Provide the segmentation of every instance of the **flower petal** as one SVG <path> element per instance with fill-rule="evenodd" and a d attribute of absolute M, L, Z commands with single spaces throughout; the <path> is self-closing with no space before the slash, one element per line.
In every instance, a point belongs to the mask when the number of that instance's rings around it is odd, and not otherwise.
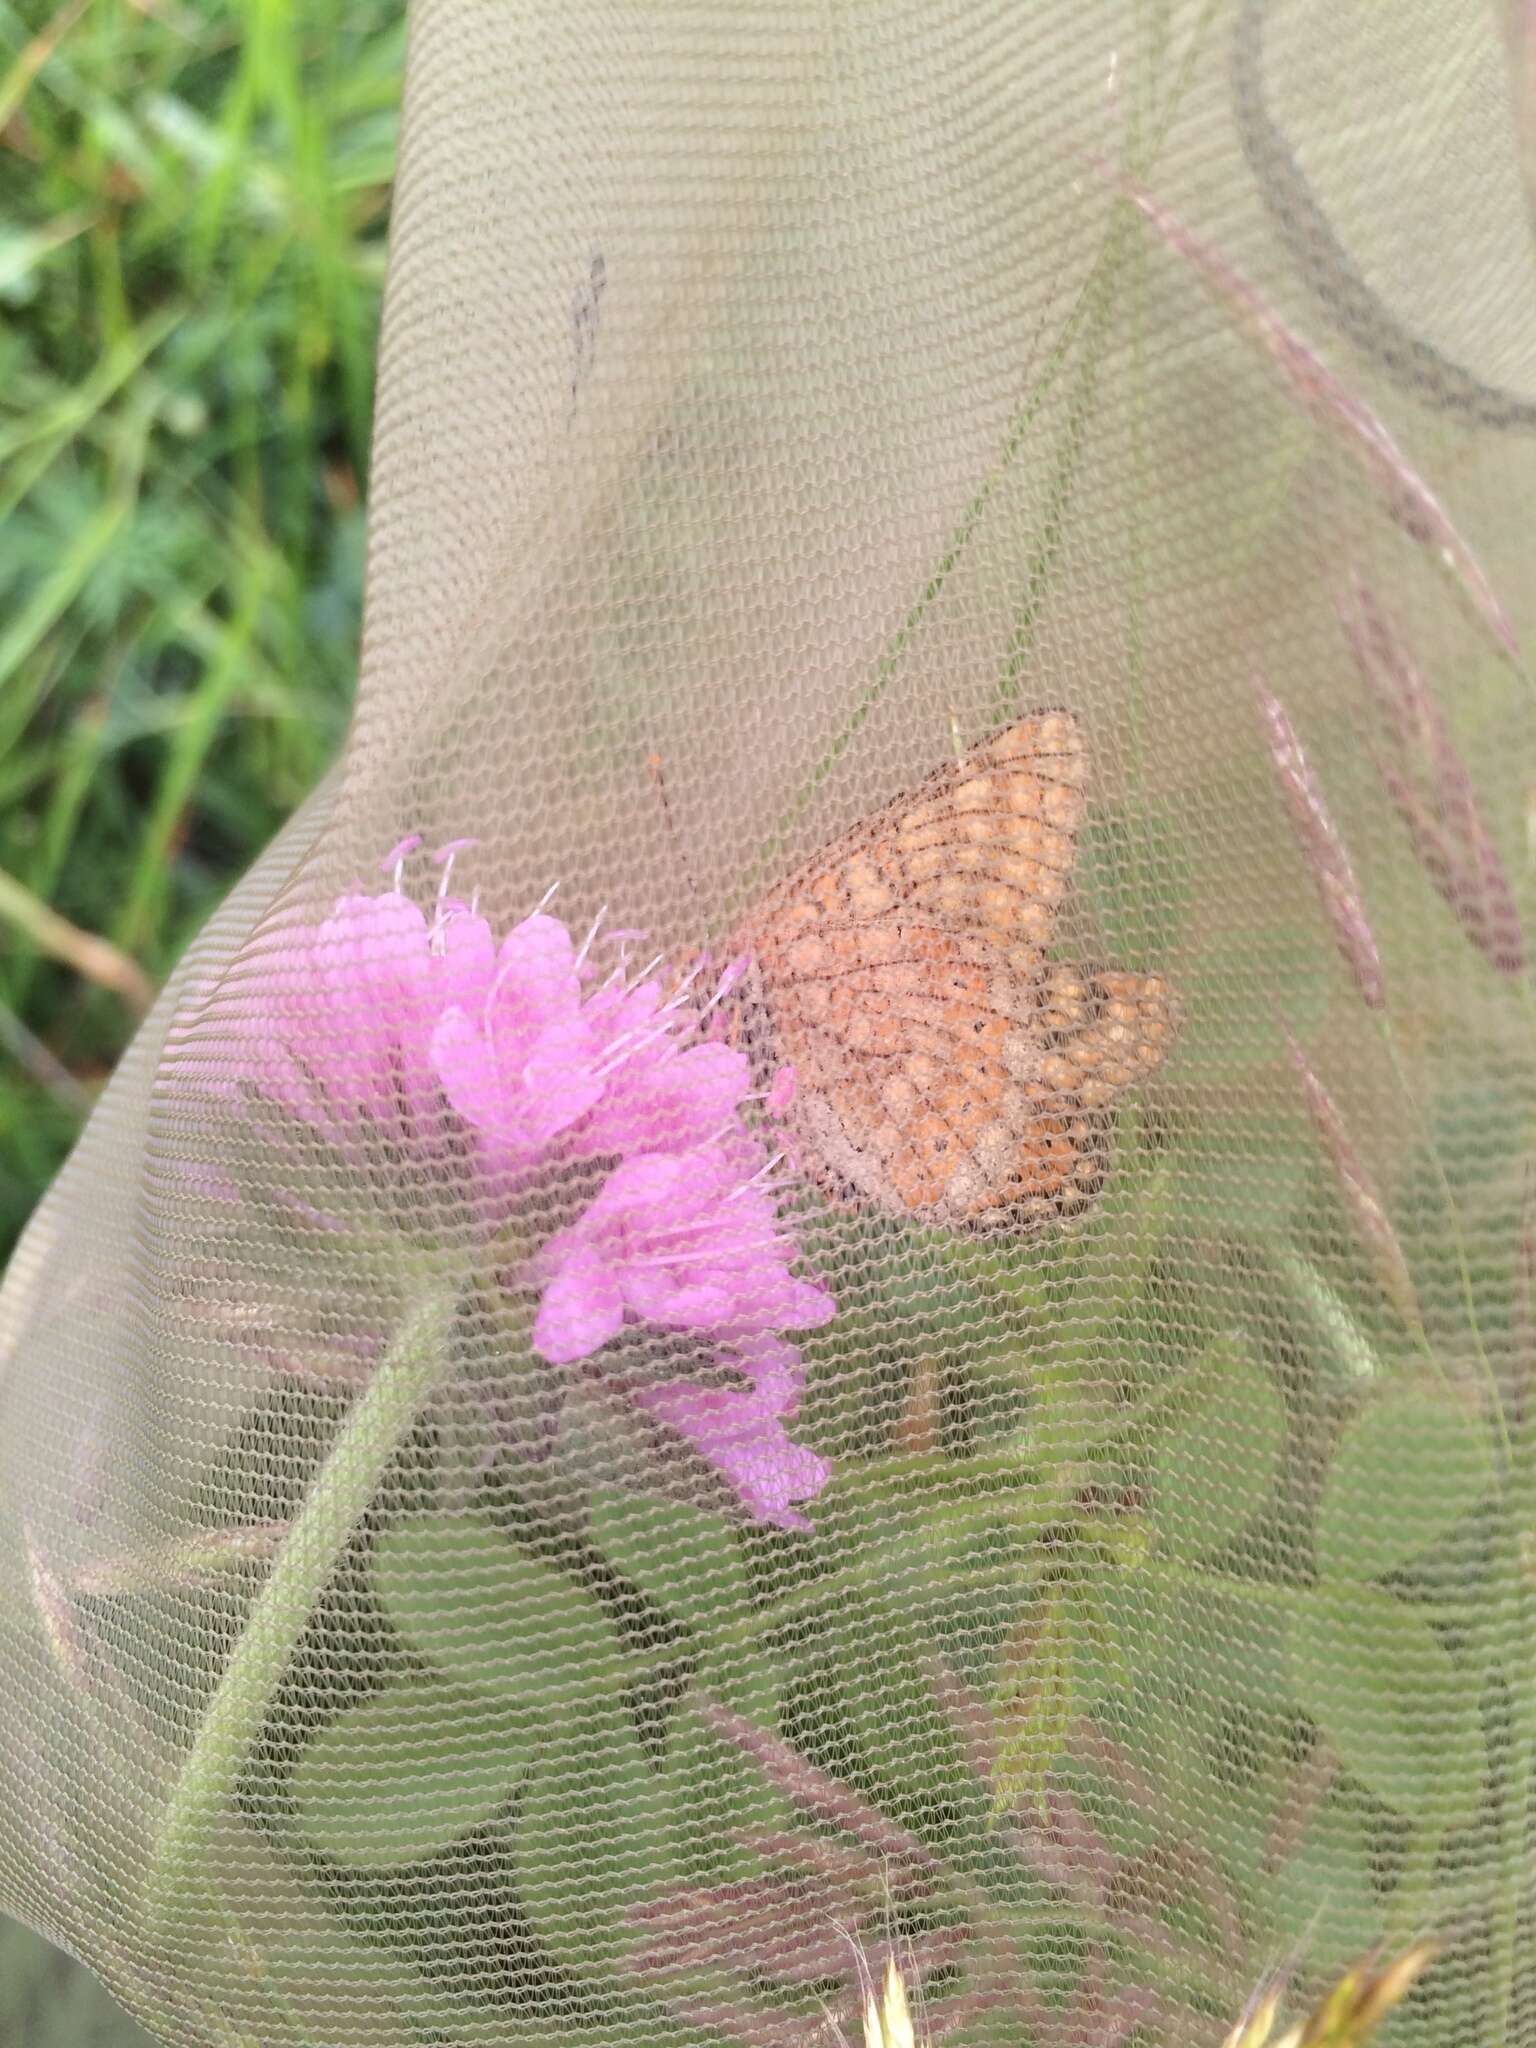
<path fill-rule="evenodd" d="M 537 1149 L 584 1115 L 601 1096 L 604 1083 L 595 1076 L 579 1042 L 574 1042 L 571 1030 L 554 1029 L 544 1035 L 521 1072 L 522 1123 L 528 1144 Z"/>
<path fill-rule="evenodd" d="M 834 1318 L 837 1312 L 837 1302 L 826 1290 L 811 1283 L 791 1276 L 789 1283 L 790 1300 L 779 1320 L 783 1327 L 801 1329 L 820 1327 Z"/>
<path fill-rule="evenodd" d="M 605 1098 L 576 1138 L 581 1150 L 589 1154 L 625 1150 L 680 1151 L 699 1146 L 711 1138 L 750 1090 L 751 1072 L 747 1056 L 728 1045 L 710 1041 L 678 1051 L 670 1043 L 646 1047 L 614 1069 Z"/>
<path fill-rule="evenodd" d="M 498 957 L 498 980 L 534 997 L 547 1008 L 573 1008 L 579 1003 L 580 993 L 573 939 L 564 924 L 545 913 L 535 913 L 512 929 L 503 940 Z"/>
<path fill-rule="evenodd" d="M 674 1279 L 666 1269 L 651 1271 L 630 1267 L 622 1274 L 622 1287 L 627 1302 L 641 1318 L 669 1327 L 699 1329 L 718 1328 L 730 1320 L 738 1304 L 728 1288 L 703 1282 L 691 1285 Z"/>
<path fill-rule="evenodd" d="M 532 1336 L 532 1348 L 550 1363 L 567 1364 L 588 1356 L 619 1333 L 623 1318 L 623 1300 L 616 1278 L 600 1257 L 589 1248 L 578 1244 L 570 1247 L 562 1256 L 555 1273 L 546 1286 L 537 1311 Z"/>
<path fill-rule="evenodd" d="M 831 1463 L 787 1437 L 781 1419 L 756 1391 L 711 1390 L 689 1381 L 675 1381 L 636 1391 L 636 1404 L 685 1437 L 734 1490 L 754 1520 L 788 1528 L 807 1529 L 811 1524 L 792 1504 L 816 1497 L 831 1476 Z"/>
<path fill-rule="evenodd" d="M 587 1229 L 608 1221 L 628 1220 L 636 1212 L 654 1211 L 660 1216 L 673 1213 L 669 1206 L 675 1198 L 685 1205 L 689 1195 L 687 1161 L 669 1154 L 637 1154 L 625 1160 L 610 1173 L 577 1227 Z"/>
<path fill-rule="evenodd" d="M 506 1112 L 504 1096 L 495 1067 L 486 1056 L 484 1036 L 463 1009 L 454 1006 L 443 1013 L 433 1032 L 430 1048 L 431 1062 L 451 1105 L 466 1122 L 489 1133 L 501 1134 Z"/>

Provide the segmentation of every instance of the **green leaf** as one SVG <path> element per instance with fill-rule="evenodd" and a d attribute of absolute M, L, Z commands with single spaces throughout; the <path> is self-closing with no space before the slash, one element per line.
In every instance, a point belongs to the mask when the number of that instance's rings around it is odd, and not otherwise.
<path fill-rule="evenodd" d="M 381 1929 L 372 1941 L 328 1910 L 325 1897 L 296 1859 L 251 1830 L 242 1842 L 237 1867 L 213 1873 L 210 1888 L 220 1942 L 233 1942 L 241 1957 L 241 1992 L 247 2005 L 245 2037 L 266 2047 L 324 2042 L 327 2048 L 380 2048 L 380 2044 L 419 2041 L 418 2029 L 437 2016 L 438 2002 L 431 1984 L 408 1962 L 397 1934 Z M 450 2036 L 455 2048 L 468 2048 L 470 2038 L 455 2030 Z M 504 2029 L 496 2038 L 495 2048 L 514 2048 Z M 172 2021 L 164 2029 L 174 2039 L 180 2030 Z M 181 1970 L 198 1967 L 182 1957 Z"/>
<path fill-rule="evenodd" d="M 561 1572 L 522 1551 L 480 1514 L 442 1514 L 415 1518 L 385 1535 L 379 1545 L 374 1567 L 377 1590 L 392 1623 L 419 1654 L 465 1686 L 556 1708 L 622 1685 L 629 1675 L 612 1620 L 594 1596 Z"/>
<path fill-rule="evenodd" d="M 1161 1551 L 1177 1560 L 1195 1562 L 1224 1550 L 1241 1532 L 1271 1492 L 1277 1473 L 1286 1430 L 1284 1406 L 1273 1384 L 1244 1338 L 1231 1332 L 1211 1345 L 1195 1368 L 1196 1398 L 1160 1450 L 1153 1471 L 1153 1519 Z"/>
<path fill-rule="evenodd" d="M 515 1851 L 522 1901 L 535 1930 L 562 1966 L 581 1977 L 605 1976 L 620 1959 L 631 1934 L 624 1919 L 629 1909 L 675 1879 L 677 1815 L 672 1780 L 650 1768 L 628 1716 L 615 1706 L 602 1704 L 578 1710 L 547 1737 L 517 1827 Z"/>
<path fill-rule="evenodd" d="M 679 1841 L 680 1873 L 689 1884 L 711 1885 L 760 1873 L 762 1865 L 732 1838 L 738 1831 L 755 1828 L 791 1831 L 798 1823 L 794 1807 L 733 1744 L 724 1739 L 698 1714 L 696 1699 L 700 1692 L 770 1732 L 776 1732 L 782 1677 L 775 1665 L 763 1655 L 730 1644 L 707 1660 L 670 1726 L 667 1743 L 668 1769 L 689 1822 Z"/>
<path fill-rule="evenodd" d="M 326 1727 L 304 1753 L 294 1774 L 293 1789 L 303 1831 L 316 1846 L 344 1863 L 369 1867 L 408 1863 L 433 1854 L 495 1814 L 527 1769 L 534 1747 L 526 1715 L 431 1679 L 405 1681 L 356 1705 Z"/>
<path fill-rule="evenodd" d="M 1295 1250 L 1287 1249 L 1275 1261 L 1290 1284 L 1318 1377 L 1331 1391 L 1343 1388 L 1353 1393 L 1382 1381 L 1384 1374 L 1382 1358 L 1351 1309 L 1314 1263 Z"/>
<path fill-rule="evenodd" d="M 1128 1581 L 1141 1623 L 1140 1633 L 1122 1647 L 1122 1658 L 1139 1686 L 1144 1669 L 1157 1677 L 1191 1729 L 1213 1728 L 1231 1708 L 1284 1710 L 1289 1676 L 1283 1614 L 1260 1597 L 1245 1597 L 1240 1582 L 1172 1586 L 1157 1590 L 1139 1585 L 1133 1573 Z"/>
<path fill-rule="evenodd" d="M 991 1789 L 991 1818 L 1023 1808 L 1027 1816 L 1045 1822 L 1045 1791 L 1051 1771 L 1064 1752 L 1074 1720 L 1080 1710 L 1071 1631 L 1056 1605 L 1047 1608 L 1024 1653 L 1009 1672 L 996 1706 L 998 1745 Z"/>
<path fill-rule="evenodd" d="M 1326 1583 L 1291 1621 L 1289 1645 L 1293 1688 L 1304 1709 L 1316 1720 L 1347 1769 L 1382 1802 L 1402 1814 L 1443 1824 L 1467 1817 L 1479 1798 L 1485 1762 L 1474 1687 L 1424 1620 L 1409 1606 L 1377 1589 Z"/>
<path fill-rule="evenodd" d="M 832 1663 L 840 1742 L 846 1742 L 859 1765 L 848 1772 L 888 1814 L 925 1839 L 950 1830 L 968 1806 L 981 1818 L 976 1783 L 960 1762 L 955 1738 L 923 1673 L 924 1645 L 897 1599 L 854 1595 L 840 1609 Z M 913 1769 L 913 1758 L 922 1758 L 922 1770 Z"/>
<path fill-rule="evenodd" d="M 1268 1877 L 1261 1894 L 1272 1945 L 1280 1953 L 1305 1952 L 1310 1969 L 1321 1970 L 1354 1964 L 1383 1937 L 1381 1897 L 1373 1880 L 1371 1850 L 1363 1816 L 1336 1802 L 1329 1802 L 1313 1820 L 1297 1847 Z"/>
<path fill-rule="evenodd" d="M 660 1499 L 602 1491 L 595 1496 L 591 1519 L 591 1537 L 614 1567 L 674 1618 L 686 1622 L 702 1639 L 748 1609 L 747 1583 L 734 1532 L 723 1516 Z"/>
<path fill-rule="evenodd" d="M 1343 1434 L 1329 1470 L 1316 1517 L 1316 1551 L 1319 1570 L 1326 1575 L 1356 1580 L 1380 1577 L 1427 1551 L 1485 1497 L 1494 1477 L 1484 1432 L 1464 1408 L 1443 1395 L 1414 1390 L 1386 1392 L 1371 1403 Z"/>
<path fill-rule="evenodd" d="M 1074 1638 L 1074 1667 L 1081 1714 L 1113 1735 L 1115 1743 L 1160 1790 L 1160 1797 L 1188 1834 L 1223 1863 L 1239 1896 L 1245 1895 L 1266 1854 L 1274 1823 L 1273 1801 L 1262 1782 L 1270 1766 L 1294 1775 L 1293 1734 L 1298 1714 L 1291 1696 L 1285 1610 L 1266 1599 L 1263 1585 L 1244 1595 L 1241 1582 L 1191 1570 L 1154 1563 L 1093 1587 L 1101 1635 L 1114 1645 L 1111 1658 L 1081 1629 Z M 1105 1819 L 1120 1852 L 1133 1858 L 1146 1853 L 1145 1817 L 1133 1803 L 1115 1820 L 1107 1809 Z"/>

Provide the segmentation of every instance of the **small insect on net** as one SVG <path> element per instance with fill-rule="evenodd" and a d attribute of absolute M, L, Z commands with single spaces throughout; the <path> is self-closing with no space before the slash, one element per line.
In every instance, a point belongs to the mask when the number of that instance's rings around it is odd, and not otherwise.
<path fill-rule="evenodd" d="M 1536 1074 L 1531 996 L 1536 17 L 1434 0 L 1355 10 L 1310 0 L 485 5 L 424 0 L 415 13 L 383 355 L 362 692 L 343 762 L 190 953 L 30 1231 L 3 1294 L 0 1414 L 0 1904 L 80 1954 L 164 2042 L 226 2048 L 717 2048 L 853 2040 L 876 2005 L 961 2048 L 1196 2044 L 1433 1945 L 1387 2025 L 1400 2044 L 1535 2044 Z"/>

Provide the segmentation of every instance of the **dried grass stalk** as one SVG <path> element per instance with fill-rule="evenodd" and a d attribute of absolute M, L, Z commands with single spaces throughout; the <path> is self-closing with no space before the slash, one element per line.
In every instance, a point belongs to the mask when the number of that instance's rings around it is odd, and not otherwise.
<path fill-rule="evenodd" d="M 1422 1315 L 1406 1257 L 1373 1181 L 1331 1096 L 1310 1066 L 1299 1044 L 1287 1033 L 1287 1041 L 1310 1120 L 1338 1178 L 1343 1199 L 1362 1248 L 1383 1289 L 1411 1330 L 1423 1333 Z"/>
<path fill-rule="evenodd" d="M 1381 762 L 1381 774 L 1422 866 L 1467 933 L 1498 971 L 1511 977 L 1524 972 L 1526 949 L 1512 888 L 1478 798 L 1476 787 L 1456 746 L 1438 702 L 1392 621 L 1367 587 L 1356 578 L 1351 599 L 1342 609 L 1343 623 L 1361 675 L 1378 712 L 1391 757 Z"/>
<path fill-rule="evenodd" d="M 1337 439 L 1361 467 L 1389 515 L 1449 578 L 1471 615 L 1507 659 L 1518 664 L 1520 653 L 1518 638 L 1485 570 L 1428 484 L 1408 460 L 1379 416 L 1365 401 L 1351 392 L 1311 347 L 1301 340 L 1239 270 L 1193 233 L 1134 179 L 1117 180 L 1160 237 L 1195 270 L 1215 301 L 1267 355 L 1288 394 L 1301 410 Z"/>
<path fill-rule="evenodd" d="M 1285 709 L 1256 674 L 1255 687 L 1261 721 L 1285 804 L 1341 953 L 1368 1008 L 1382 1009 L 1387 998 L 1381 960 L 1347 848 L 1328 810 L 1323 793 Z"/>

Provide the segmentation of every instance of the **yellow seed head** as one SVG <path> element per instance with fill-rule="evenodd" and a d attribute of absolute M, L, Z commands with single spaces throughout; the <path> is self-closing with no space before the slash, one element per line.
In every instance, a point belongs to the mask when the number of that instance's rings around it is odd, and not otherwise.
<path fill-rule="evenodd" d="M 1222 2048 L 1267 2048 L 1277 2016 L 1283 1987 L 1277 1984 L 1271 1987 L 1253 2003 L 1226 2038 Z"/>
<path fill-rule="evenodd" d="M 911 2012 L 903 1980 L 893 1957 L 889 1956 L 881 2001 L 877 2006 L 873 1987 L 868 1991 L 864 2020 L 864 2048 L 918 2048 Z"/>
<path fill-rule="evenodd" d="M 1437 1943 L 1425 1939 L 1379 1970 L 1368 1964 L 1360 1964 L 1338 1978 L 1318 2005 L 1277 2039 L 1272 2036 L 1285 1986 L 1280 1983 L 1255 1996 L 1224 2043 L 1224 2048 L 1362 2048 L 1386 2015 L 1439 1953 Z"/>
<path fill-rule="evenodd" d="M 867 1995 L 864 2018 L 864 2040 L 865 2048 L 883 2048 L 883 2029 L 880 2011 L 876 2003 L 872 1988 Z"/>

